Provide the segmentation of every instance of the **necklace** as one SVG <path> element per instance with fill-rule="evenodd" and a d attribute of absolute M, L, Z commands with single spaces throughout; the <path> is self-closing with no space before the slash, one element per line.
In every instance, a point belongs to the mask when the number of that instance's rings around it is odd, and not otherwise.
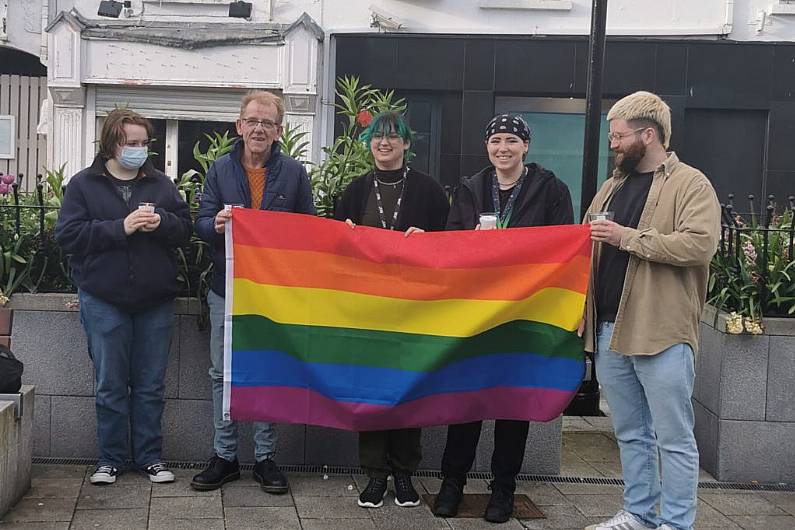
<path fill-rule="evenodd" d="M 499 184 L 500 189 L 505 190 L 509 189 L 517 183 L 524 174 L 524 170 L 520 175 L 513 180 L 513 181 L 506 183 L 499 182 L 499 180 L 497 177 L 498 186 Z"/>
<path fill-rule="evenodd" d="M 394 187 L 400 184 L 405 180 L 405 175 L 398 180 L 394 182 L 385 182 L 381 180 L 376 177 L 375 180 L 381 185 Z"/>

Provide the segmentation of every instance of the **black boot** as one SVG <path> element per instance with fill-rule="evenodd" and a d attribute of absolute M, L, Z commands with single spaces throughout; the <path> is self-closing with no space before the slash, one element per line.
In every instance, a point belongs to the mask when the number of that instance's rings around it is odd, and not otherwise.
<path fill-rule="evenodd" d="M 433 507 L 433 513 L 438 517 L 456 517 L 458 509 L 463 497 L 464 480 L 451 477 L 445 477 L 442 482 L 439 493 L 437 495 Z"/>
<path fill-rule="evenodd" d="M 508 521 L 513 514 L 514 500 L 514 496 L 513 492 L 505 488 L 498 486 L 493 482 L 489 487 L 492 491 L 484 516 L 485 520 L 494 523 L 503 523 Z"/>
<path fill-rule="evenodd" d="M 203 491 L 214 490 L 220 488 L 223 484 L 240 478 L 239 465 L 237 459 L 230 462 L 216 455 L 210 459 L 206 468 L 200 473 L 194 476 L 191 483 L 191 487 L 196 490 Z"/>
<path fill-rule="evenodd" d="M 255 464 L 253 472 L 254 479 L 261 484 L 261 488 L 268 493 L 277 494 L 287 493 L 289 488 L 287 479 L 272 459 L 268 458 Z"/>

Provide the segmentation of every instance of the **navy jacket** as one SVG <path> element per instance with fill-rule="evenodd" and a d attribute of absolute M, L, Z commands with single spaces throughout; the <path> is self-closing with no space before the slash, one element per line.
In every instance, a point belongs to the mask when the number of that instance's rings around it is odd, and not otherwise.
<path fill-rule="evenodd" d="M 225 253 L 224 234 L 219 234 L 215 231 L 214 222 L 215 217 L 225 204 L 242 204 L 246 207 L 251 207 L 251 194 L 247 177 L 241 162 L 243 147 L 243 141 L 239 139 L 235 144 L 233 151 L 217 159 L 208 170 L 204 183 L 204 188 L 196 224 L 196 230 L 199 236 L 210 245 L 214 267 L 210 288 L 218 295 L 225 296 Z M 309 214 L 314 216 L 316 211 L 314 206 L 309 178 L 302 164 L 281 153 L 279 142 L 274 142 L 269 159 L 266 163 L 266 180 L 262 203 L 255 207 L 266 210 Z"/>
<path fill-rule="evenodd" d="M 97 155 L 91 166 L 73 176 L 67 185 L 54 236 L 64 252 L 71 255 L 71 271 L 73 280 L 79 288 L 125 311 L 133 313 L 151 308 L 174 299 L 178 292 L 176 248 L 188 242 L 191 234 L 191 220 L 188 206 L 171 180 L 147 161 L 141 169 L 141 175 L 135 182 L 129 203 L 125 203 L 115 185 L 105 173 L 105 159 Z M 157 229 L 150 233 L 138 231 L 129 236 L 125 234 L 123 224 L 125 218 L 138 207 L 139 202 L 153 202 L 162 221 Z"/>

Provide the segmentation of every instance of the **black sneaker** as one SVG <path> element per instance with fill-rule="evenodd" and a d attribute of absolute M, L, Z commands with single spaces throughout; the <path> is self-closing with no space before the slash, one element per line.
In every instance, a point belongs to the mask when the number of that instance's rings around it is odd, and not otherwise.
<path fill-rule="evenodd" d="M 383 504 L 383 498 L 385 497 L 387 489 L 387 480 L 384 478 L 370 478 L 370 479 L 366 487 L 360 495 L 357 502 L 359 506 L 369 508 L 380 508 Z"/>
<path fill-rule="evenodd" d="M 157 463 L 150 465 L 142 470 L 148 475 L 150 481 L 154 483 L 165 483 L 174 482 L 175 478 L 174 474 L 168 468 L 163 462 L 157 462 Z"/>
<path fill-rule="evenodd" d="M 283 494 L 288 492 L 289 487 L 287 479 L 272 459 L 266 459 L 255 464 L 253 472 L 253 478 L 261 484 L 261 488 L 268 493 L 277 494 Z"/>
<path fill-rule="evenodd" d="M 420 497 L 412 483 L 410 475 L 397 472 L 393 474 L 395 490 L 395 504 L 402 507 L 415 507 L 420 505 Z"/>
<path fill-rule="evenodd" d="M 116 467 L 109 465 L 98 465 L 93 473 L 89 478 L 90 484 L 101 485 L 114 484 L 119 473 Z"/>
<path fill-rule="evenodd" d="M 240 475 L 239 465 L 237 459 L 233 461 L 228 461 L 216 455 L 209 460 L 207 467 L 200 473 L 194 476 L 191 483 L 191 487 L 196 490 L 202 491 L 206 491 L 218 489 L 225 483 L 239 479 Z"/>
<path fill-rule="evenodd" d="M 495 485 L 493 482 L 489 487 L 492 491 L 484 516 L 485 520 L 494 523 L 503 523 L 508 521 L 513 513 L 514 500 L 514 496 L 513 492 Z"/>
<path fill-rule="evenodd" d="M 449 477 L 445 477 L 442 482 L 439 493 L 437 494 L 432 511 L 438 517 L 454 517 L 458 514 L 458 509 L 463 497 L 464 480 Z"/>

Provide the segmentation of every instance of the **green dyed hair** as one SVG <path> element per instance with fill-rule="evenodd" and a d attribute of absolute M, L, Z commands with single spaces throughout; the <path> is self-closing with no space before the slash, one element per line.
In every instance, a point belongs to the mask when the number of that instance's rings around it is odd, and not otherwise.
<path fill-rule="evenodd" d="M 404 160 L 409 161 L 413 156 L 412 148 L 413 146 L 414 135 L 407 122 L 404 116 L 394 111 L 386 111 L 378 114 L 374 117 L 369 125 L 361 134 L 359 139 L 369 147 L 372 139 L 377 133 L 388 134 L 394 131 L 405 141 L 411 144 L 404 156 Z"/>

